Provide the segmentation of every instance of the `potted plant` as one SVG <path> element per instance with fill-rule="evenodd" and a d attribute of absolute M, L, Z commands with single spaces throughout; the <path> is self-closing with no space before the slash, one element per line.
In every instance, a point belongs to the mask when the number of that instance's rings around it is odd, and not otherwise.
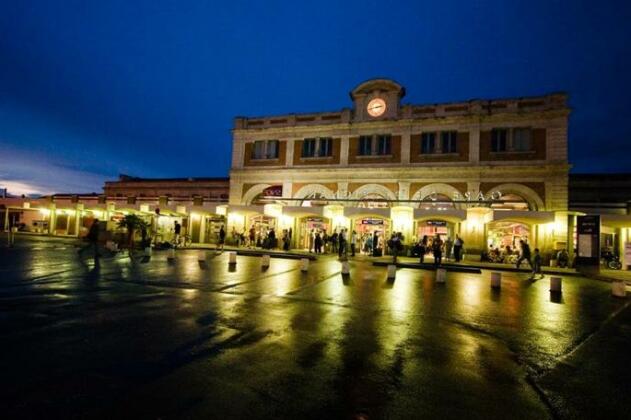
<path fill-rule="evenodd" d="M 134 214 L 127 214 L 118 223 L 118 228 L 123 228 L 127 230 L 127 245 L 130 250 L 134 249 L 134 243 L 135 233 L 143 228 L 145 229 L 149 226 L 143 219 L 138 216 Z"/>

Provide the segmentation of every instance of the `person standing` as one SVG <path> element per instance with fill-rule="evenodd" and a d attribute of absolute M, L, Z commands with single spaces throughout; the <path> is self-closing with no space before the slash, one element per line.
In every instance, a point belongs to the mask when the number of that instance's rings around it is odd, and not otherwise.
<path fill-rule="evenodd" d="M 224 247 L 226 233 L 224 227 L 224 225 L 221 225 L 219 232 L 219 241 L 217 249 L 223 251 Z"/>
<path fill-rule="evenodd" d="M 338 251 L 338 240 L 339 242 L 337 230 L 334 230 L 333 234 L 331 236 L 332 252 L 335 253 L 339 252 Z"/>
<path fill-rule="evenodd" d="M 521 251 L 518 259 L 516 262 L 516 268 L 520 267 L 522 261 L 526 260 L 532 269 L 533 265 L 531 259 L 531 253 L 529 245 L 523 240 L 520 240 L 520 245 Z"/>
<path fill-rule="evenodd" d="M 320 254 L 322 250 L 322 237 L 321 237 L 319 232 L 318 231 L 315 235 L 314 242 L 315 253 L 318 254 Z"/>
<path fill-rule="evenodd" d="M 460 238 L 458 234 L 456 234 L 453 246 L 453 250 L 454 256 L 456 262 L 460 262 L 461 260 L 463 245 L 464 245 L 464 241 Z"/>
<path fill-rule="evenodd" d="M 341 260 L 343 254 L 345 254 L 346 242 L 345 233 L 345 229 L 341 229 L 341 230 L 338 236 L 338 256 Z"/>
<path fill-rule="evenodd" d="M 100 226 L 99 219 L 95 218 L 86 236 L 86 240 L 89 241 L 87 245 L 83 247 L 78 251 L 79 255 L 82 255 L 84 251 L 91 248 L 93 252 L 93 255 L 95 267 L 99 267 L 100 263 L 99 258 L 98 246 L 98 242 L 100 230 Z"/>
<path fill-rule="evenodd" d="M 254 248 L 256 245 L 256 232 L 254 226 L 252 226 L 249 231 L 249 245 L 248 243 L 249 248 Z"/>
<path fill-rule="evenodd" d="M 534 255 L 532 261 L 533 262 L 532 267 L 532 274 L 531 279 L 535 279 L 537 275 L 541 275 L 541 278 L 543 278 L 541 267 L 542 263 L 542 258 L 541 256 L 538 248 L 535 248 L 534 253 Z"/>
<path fill-rule="evenodd" d="M 351 250 L 351 256 L 353 257 L 355 256 L 357 241 L 357 234 L 355 230 L 353 230 L 351 234 L 350 242 Z"/>
<path fill-rule="evenodd" d="M 449 237 L 447 237 L 444 244 L 445 250 L 445 259 L 447 260 L 451 260 L 453 242 L 451 238 Z"/>
<path fill-rule="evenodd" d="M 433 238 L 432 247 L 434 259 L 434 265 L 437 266 L 441 265 L 442 261 L 442 252 L 443 242 L 438 234 L 437 233 L 434 239 Z"/>
<path fill-rule="evenodd" d="M 174 247 L 176 248 L 179 246 L 181 230 L 181 225 L 177 220 L 175 221 L 174 222 Z"/>
<path fill-rule="evenodd" d="M 314 252 L 315 242 L 315 236 L 314 229 L 311 229 L 310 233 L 309 234 L 309 244 L 308 242 L 309 253 Z"/>

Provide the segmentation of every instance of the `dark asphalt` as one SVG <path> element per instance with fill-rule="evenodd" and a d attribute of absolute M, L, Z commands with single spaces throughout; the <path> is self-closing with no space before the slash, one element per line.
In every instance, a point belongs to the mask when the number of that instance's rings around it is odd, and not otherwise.
<path fill-rule="evenodd" d="M 631 371 L 628 349 L 631 342 L 629 300 L 611 298 L 609 284 L 577 277 L 565 277 L 562 298 L 550 296 L 548 278 L 531 283 L 523 274 L 505 273 L 501 292 L 489 289 L 489 271 L 481 274 L 450 273 L 446 285 L 435 284 L 432 271 L 399 269 L 395 282 L 386 281 L 386 267 L 375 267 L 368 261 L 352 261 L 350 278 L 341 277 L 339 262 L 327 257 L 311 262 L 309 273 L 301 273 L 298 260 L 272 258 L 271 268 L 262 271 L 258 257 L 239 256 L 237 267 L 229 268 L 227 254 L 209 256 L 206 265 L 198 264 L 198 251 L 180 251 L 176 263 L 168 263 L 166 252 L 155 253 L 149 262 L 121 256 L 105 259 L 98 271 L 80 262 L 72 243 L 22 240 L 13 249 L 0 248 L 0 367 L 4 418 L 305 418 L 320 419 L 371 418 L 551 418 L 590 417 L 589 397 L 609 408 L 608 418 L 622 417 L 631 409 L 629 381 L 619 379 Z M 607 405 L 606 395 L 626 393 L 626 398 Z"/>

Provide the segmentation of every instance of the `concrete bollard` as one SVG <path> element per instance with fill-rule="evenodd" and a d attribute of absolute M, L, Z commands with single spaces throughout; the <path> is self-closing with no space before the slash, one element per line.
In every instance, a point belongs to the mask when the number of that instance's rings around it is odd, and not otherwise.
<path fill-rule="evenodd" d="M 170 250 L 169 248 L 168 259 L 171 260 L 175 260 L 176 256 L 174 247 L 173 249 L 172 247 Z"/>
<path fill-rule="evenodd" d="M 229 253 L 229 264 L 236 264 L 237 262 L 237 253 L 233 251 L 232 251 L 230 252 Z"/>
<path fill-rule="evenodd" d="M 491 275 L 491 288 L 496 289 L 500 289 L 501 287 L 501 273 L 499 272 L 492 272 Z"/>
<path fill-rule="evenodd" d="M 396 275 L 396 269 L 397 269 L 396 265 L 392 264 L 391 264 L 387 266 L 387 278 L 390 279 L 395 279 Z"/>
<path fill-rule="evenodd" d="M 144 252 L 144 256 L 150 257 L 152 254 L 152 248 L 150 247 L 145 247 Z"/>
<path fill-rule="evenodd" d="M 309 267 L 309 259 L 307 258 L 301 258 L 300 263 L 301 263 L 300 270 L 303 272 L 307 272 Z"/>
<path fill-rule="evenodd" d="M 612 296 L 619 297 L 626 297 L 626 285 L 624 281 L 618 281 L 613 281 L 611 291 L 612 289 Z"/>
<path fill-rule="evenodd" d="M 206 260 L 206 251 L 200 251 L 198 254 L 198 261 L 201 262 L 205 262 Z"/>
<path fill-rule="evenodd" d="M 550 277 L 550 292 L 562 293 L 562 278 L 560 277 Z"/>
<path fill-rule="evenodd" d="M 349 274 L 350 272 L 350 265 L 348 261 L 343 261 L 342 264 L 341 273 L 344 274 Z"/>
<path fill-rule="evenodd" d="M 261 264 L 262 267 L 266 268 L 270 266 L 270 255 L 269 255 L 265 254 L 267 255 L 262 255 Z"/>
<path fill-rule="evenodd" d="M 447 273 L 446 269 L 442 268 L 438 268 L 436 271 L 436 282 L 439 283 L 445 283 L 446 281 Z"/>

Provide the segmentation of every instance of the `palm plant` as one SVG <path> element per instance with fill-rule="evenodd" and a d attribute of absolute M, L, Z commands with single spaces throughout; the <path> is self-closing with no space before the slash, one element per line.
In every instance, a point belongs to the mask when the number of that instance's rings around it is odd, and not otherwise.
<path fill-rule="evenodd" d="M 118 223 L 118 228 L 125 228 L 127 231 L 127 236 L 128 246 L 130 250 L 134 248 L 134 240 L 135 232 L 140 229 L 148 227 L 148 223 L 138 216 L 134 214 L 127 214 Z"/>

